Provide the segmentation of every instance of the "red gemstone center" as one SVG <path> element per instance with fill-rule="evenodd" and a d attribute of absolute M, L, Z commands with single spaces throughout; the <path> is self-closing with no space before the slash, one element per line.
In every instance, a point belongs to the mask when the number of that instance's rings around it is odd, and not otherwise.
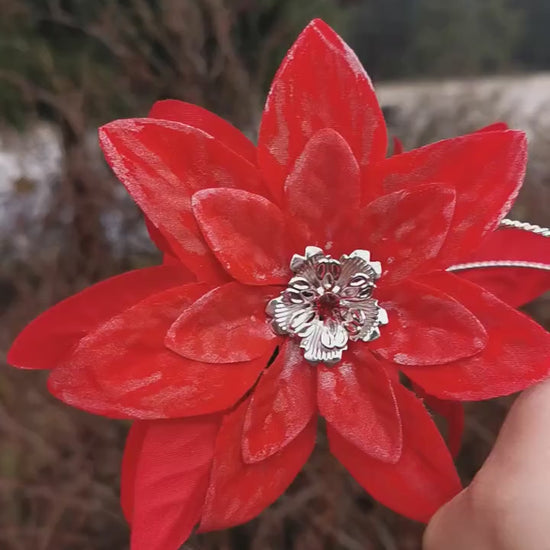
<path fill-rule="evenodd" d="M 336 316 L 339 309 L 340 303 L 339 297 L 335 294 L 328 292 L 318 298 L 316 302 L 316 306 L 318 315 L 321 320 L 328 319 L 334 319 Z"/>

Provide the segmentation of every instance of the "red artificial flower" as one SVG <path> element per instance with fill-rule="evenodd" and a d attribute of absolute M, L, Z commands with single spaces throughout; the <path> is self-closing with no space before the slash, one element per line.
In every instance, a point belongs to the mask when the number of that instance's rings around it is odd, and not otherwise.
<path fill-rule="evenodd" d="M 478 285 L 446 270 L 451 266 L 472 260 L 473 251 L 493 248 L 496 230 L 520 189 L 526 162 L 525 136 L 520 132 L 500 129 L 446 140 L 386 159 L 387 130 L 371 82 L 353 52 L 325 23 L 315 20 L 303 31 L 275 76 L 262 119 L 257 147 L 230 125 L 202 108 L 175 101 L 157 102 L 148 118 L 116 121 L 100 129 L 100 140 L 109 164 L 146 215 L 153 240 L 165 255 L 165 265 L 132 272 L 104 281 L 55 306 L 30 324 L 15 342 L 8 357 L 11 364 L 24 368 L 51 368 L 49 390 L 70 405 L 109 417 L 134 419 L 123 462 L 121 503 L 132 528 L 133 550 L 178 549 L 197 523 L 201 531 L 225 528 L 252 519 L 281 494 L 298 473 L 314 446 L 318 413 L 325 418 L 331 451 L 374 498 L 407 517 L 424 521 L 461 489 L 450 452 L 421 400 L 400 382 L 403 373 L 434 408 L 448 401 L 485 399 L 518 391 L 547 377 L 550 366 L 550 337 L 539 325 Z M 455 414 L 455 434 L 461 419 Z"/>

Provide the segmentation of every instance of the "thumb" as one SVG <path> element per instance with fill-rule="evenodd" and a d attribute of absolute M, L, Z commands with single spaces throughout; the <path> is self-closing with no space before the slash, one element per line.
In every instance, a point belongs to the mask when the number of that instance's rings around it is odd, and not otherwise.
<path fill-rule="evenodd" d="M 439 510 L 429 524 L 424 537 L 424 550 L 550 550 L 550 525 L 549 521 L 550 499 L 550 379 L 524 392 L 515 402 L 502 428 L 496 443 L 489 457 L 469 487 Z"/>

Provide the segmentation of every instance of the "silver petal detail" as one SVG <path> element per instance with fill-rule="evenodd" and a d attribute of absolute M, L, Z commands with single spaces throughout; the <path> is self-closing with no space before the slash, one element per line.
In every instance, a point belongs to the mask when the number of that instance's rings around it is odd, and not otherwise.
<path fill-rule="evenodd" d="M 337 260 L 326 254 L 320 248 L 311 246 L 306 248 L 304 256 L 294 255 L 289 265 L 294 274 L 287 287 L 279 296 L 268 303 L 266 311 L 271 318 L 274 330 L 279 334 L 298 338 L 306 360 L 314 364 L 319 363 L 333 365 L 340 361 L 349 341 L 371 341 L 380 336 L 379 327 L 388 323 L 387 313 L 372 296 L 376 281 L 382 274 L 381 262 L 371 262 L 369 251 L 357 249 L 348 255 L 343 255 Z"/>

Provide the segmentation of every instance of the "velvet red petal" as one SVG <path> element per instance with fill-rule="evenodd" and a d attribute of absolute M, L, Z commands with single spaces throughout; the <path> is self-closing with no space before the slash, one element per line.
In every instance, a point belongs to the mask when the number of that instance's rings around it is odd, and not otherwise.
<path fill-rule="evenodd" d="M 442 141 L 386 159 L 371 170 L 370 177 L 376 181 L 380 181 L 385 192 L 391 192 L 401 189 L 408 189 L 422 184 L 438 182 L 453 185 L 457 194 L 456 209 L 451 229 L 441 252 L 442 262 L 457 262 L 480 244 L 483 237 L 496 228 L 501 219 L 509 210 L 518 193 L 524 177 L 526 162 L 526 140 L 523 132 L 511 131 L 477 133 Z"/>
<path fill-rule="evenodd" d="M 307 246 L 318 246 L 337 255 L 349 251 L 346 245 L 355 228 L 353 224 L 357 216 L 360 199 L 360 178 L 358 165 L 349 146 L 337 132 L 331 129 L 323 129 L 313 135 L 306 145 L 285 183 L 285 206 L 289 221 L 293 227 L 293 232 L 297 234 L 296 245 L 300 251 Z M 335 244 L 344 249 L 333 251 Z"/>
<path fill-rule="evenodd" d="M 310 421 L 306 428 L 277 453 L 260 462 L 249 464 L 245 463 L 242 456 L 242 438 L 245 419 L 249 403 L 245 400 L 235 411 L 225 416 L 216 443 L 216 448 L 211 477 L 199 530 L 202 532 L 223 529 L 249 521 L 260 513 L 283 493 L 294 479 L 311 453 L 315 443 L 316 431 L 316 419 Z"/>
<path fill-rule="evenodd" d="M 347 360 L 332 367 L 318 366 L 318 399 L 320 412 L 330 426 L 362 452 L 373 458 L 386 462 L 395 463 L 399 460 L 402 450 L 402 430 L 401 421 L 392 383 L 381 364 L 368 352 L 360 355 L 348 352 Z"/>
<path fill-rule="evenodd" d="M 525 315 L 508 306 L 483 289 L 450 273 L 438 272 L 422 278 L 422 282 L 440 290 L 458 299 L 473 312 L 485 328 L 488 338 L 484 351 L 476 356 L 444 365 L 426 367 L 402 368 L 406 375 L 419 385 L 428 393 L 442 399 L 461 400 L 478 400 L 492 398 L 520 391 L 548 377 L 550 373 L 550 334 Z"/>
<path fill-rule="evenodd" d="M 450 454 L 434 423 L 420 401 L 399 384 L 395 389 L 403 425 L 403 451 L 399 460 L 396 464 L 379 461 L 362 452 L 329 425 L 327 429 L 331 451 L 348 470 L 361 486 L 372 496 L 386 506 L 399 513 L 414 520 L 425 522 L 446 502 L 456 495 L 462 489 Z"/>
<path fill-rule="evenodd" d="M 264 188 L 255 166 L 214 138 L 200 130 L 180 123 L 153 119 L 130 119 L 116 121 L 100 128 L 100 142 L 107 160 L 115 173 L 140 207 L 164 236 L 174 253 L 203 281 L 219 281 L 223 274 L 221 268 L 204 242 L 191 211 L 191 195 L 202 188 L 221 187 L 235 187 L 261 193 Z"/>
<path fill-rule="evenodd" d="M 256 154 L 256 147 L 241 131 L 225 120 L 211 112 L 199 106 L 177 100 L 173 100 L 169 99 L 156 102 L 151 109 L 148 116 L 152 118 L 179 122 L 197 128 L 210 135 L 221 142 L 226 146 L 253 164 L 257 163 Z"/>
<path fill-rule="evenodd" d="M 166 333 L 177 317 L 208 289 L 203 284 L 195 284 L 169 290 L 151 297 L 113 318 L 83 339 L 66 364 L 55 370 L 50 379 L 50 391 L 65 402 L 88 411 L 110 416 L 137 418 L 165 418 L 207 414 L 232 407 L 254 383 L 267 363 L 271 352 L 252 361 L 230 365 L 208 364 L 186 359 L 165 347 L 164 342 Z"/>
<path fill-rule="evenodd" d="M 195 525 L 199 522 L 207 489 L 214 453 L 216 437 L 220 423 L 218 416 L 178 420 L 149 422 L 143 441 L 135 478 L 134 515 L 132 525 L 131 550 L 178 550 L 187 539 Z"/>
<path fill-rule="evenodd" d="M 465 421 L 465 413 L 463 404 L 457 401 L 443 400 L 428 394 L 421 388 L 417 385 L 413 384 L 415 393 L 421 398 L 427 407 L 432 411 L 443 417 L 447 425 L 447 443 L 452 456 L 456 457 L 459 453 L 461 447 Z"/>
<path fill-rule="evenodd" d="M 517 307 L 524 305 L 550 289 L 550 271 L 526 268 L 514 268 L 497 267 L 493 268 L 479 268 L 457 271 L 459 276 L 483 287 L 508 304 Z M 478 250 L 464 261 L 467 262 L 479 262 L 499 260 L 536 262 L 546 264 L 550 263 L 550 242 L 548 238 L 518 229 L 508 228 L 503 228 L 492 233 L 487 236 Z"/>
<path fill-rule="evenodd" d="M 481 128 L 476 132 L 482 133 L 485 132 L 502 131 L 506 130 L 509 128 L 507 123 L 503 122 L 496 122 Z"/>
<path fill-rule="evenodd" d="M 208 244 L 222 265 L 233 278 L 245 284 L 261 285 L 284 284 L 290 279 L 289 260 L 286 251 L 284 216 L 278 207 L 262 196 L 236 189 L 206 189 L 193 195 L 193 211 L 200 228 Z"/>
<path fill-rule="evenodd" d="M 305 428 L 316 413 L 315 383 L 316 379 L 315 369 L 303 359 L 303 354 L 297 345 L 290 340 L 286 340 L 273 364 L 267 369 L 254 389 L 247 409 L 243 431 L 242 452 L 244 462 L 249 463 L 259 462 L 272 456 L 293 441 Z"/>
<path fill-rule="evenodd" d="M 259 287 L 247 286 L 237 283 L 229 283 L 208 293 L 187 309 L 175 322 L 169 330 L 166 340 L 167 346 L 178 354 L 193 360 L 215 363 L 233 363 L 255 359 L 273 351 L 278 338 L 269 325 L 265 312 L 266 304 L 279 293 L 278 287 Z"/>
<path fill-rule="evenodd" d="M 462 438 L 464 430 L 465 418 L 464 406 L 460 402 L 438 399 L 432 396 L 428 396 L 425 400 L 426 404 L 435 412 L 440 415 L 446 420 L 448 433 L 447 439 L 449 450 L 454 458 L 459 454 L 462 443 Z"/>
<path fill-rule="evenodd" d="M 479 129 L 473 133 L 478 133 L 509 130 L 509 128 L 507 124 L 503 122 L 496 122 Z M 398 137 L 394 136 L 392 139 L 393 143 L 393 155 L 397 155 L 404 152 L 404 147 L 402 141 Z"/>
<path fill-rule="evenodd" d="M 488 290 L 501 300 L 515 308 L 520 307 L 532 301 L 546 292 L 550 289 L 550 271 L 525 268 L 510 268 L 495 267 L 491 268 L 480 268 L 458 271 L 457 275 Z"/>
<path fill-rule="evenodd" d="M 121 466 L 120 493 L 120 500 L 123 513 L 127 521 L 131 524 L 133 516 L 136 478 L 138 462 L 141 455 L 143 444 L 149 423 L 144 421 L 134 421 L 129 431 L 125 445 Z"/>
<path fill-rule="evenodd" d="M 176 257 L 167 240 L 160 231 L 147 216 L 144 216 L 145 225 L 148 232 L 150 238 L 159 251 L 163 252 L 168 262 L 172 264 L 176 263 L 180 263 L 178 258 Z M 165 260 L 163 263 L 167 263 Z"/>
<path fill-rule="evenodd" d="M 371 349 L 384 358 L 400 365 L 429 365 L 446 363 L 477 354 L 485 347 L 487 336 L 482 325 L 470 311 L 454 298 L 438 290 L 419 283 L 408 280 L 400 284 L 379 289 L 375 292 L 375 296 L 388 313 L 389 324 L 381 328 L 381 337 L 368 344 Z"/>
<path fill-rule="evenodd" d="M 265 179 L 271 186 L 274 196 L 280 198 L 284 181 L 293 168 L 294 163 L 311 137 L 321 129 L 330 128 L 342 135 L 354 153 L 359 165 L 363 167 L 372 162 L 382 160 L 386 154 L 387 142 L 385 123 L 370 80 L 354 53 L 333 30 L 320 20 L 314 20 L 303 31 L 284 59 L 275 77 L 265 107 L 260 129 L 258 148 L 258 159 Z"/>
<path fill-rule="evenodd" d="M 394 136 L 392 140 L 393 142 L 393 155 L 397 155 L 403 153 L 404 151 L 404 147 L 402 141 L 398 138 Z"/>
<path fill-rule="evenodd" d="M 361 240 L 357 242 L 357 247 L 369 250 L 373 259 L 382 263 L 383 273 L 380 284 L 394 283 L 409 276 L 414 272 L 429 271 L 437 265 L 437 257 L 446 238 L 454 213 L 456 197 L 453 187 L 437 184 L 426 184 L 407 190 L 401 190 L 381 196 L 370 203 L 361 211 L 360 217 L 361 225 L 357 235 Z"/>
<path fill-rule="evenodd" d="M 148 296 L 172 287 L 184 284 L 193 280 L 192 274 L 182 266 L 160 266 L 133 271 L 110 278 L 85 289 L 79 293 L 64 300 L 43 313 L 29 324 L 17 337 L 8 353 L 7 362 L 16 367 L 22 368 L 45 369 L 54 368 L 68 357 L 81 338 L 114 315 L 140 301 Z"/>

